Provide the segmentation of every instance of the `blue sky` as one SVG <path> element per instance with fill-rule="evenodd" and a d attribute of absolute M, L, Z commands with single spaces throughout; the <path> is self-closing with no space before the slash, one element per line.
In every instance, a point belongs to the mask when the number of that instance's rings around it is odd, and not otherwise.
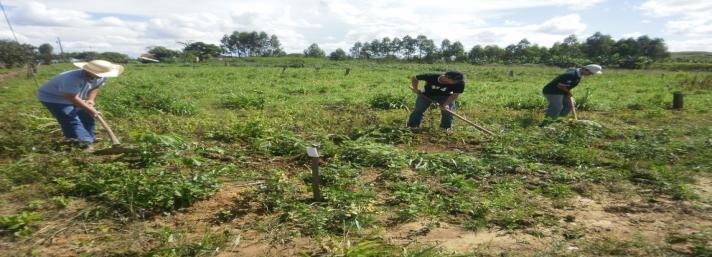
<path fill-rule="evenodd" d="M 235 31 L 264 31 L 278 36 L 287 52 L 300 52 L 312 43 L 318 43 L 327 53 L 338 48 L 348 49 L 357 41 L 367 41 L 389 37 L 424 34 L 439 43 L 445 38 L 463 43 L 468 49 L 476 44 L 505 46 L 526 38 L 532 43 L 549 46 L 571 34 L 582 40 L 598 31 L 617 38 L 645 35 L 664 38 L 672 51 L 712 51 L 712 1 L 690 0 L 633 0 L 625 1 L 603 0 L 507 0 L 438 0 L 392 0 L 370 1 L 332 0 L 207 0 L 201 1 L 169 0 L 119 0 L 107 1 L 85 0 L 2 0 L 20 41 L 37 45 L 43 43 L 55 43 L 57 37 L 61 38 L 66 51 L 115 51 L 137 56 L 151 46 L 159 45 L 179 49 L 178 42 L 199 41 L 218 44 L 222 35 Z M 3 22 L 0 26 L 0 39 L 12 39 L 8 25 Z"/>

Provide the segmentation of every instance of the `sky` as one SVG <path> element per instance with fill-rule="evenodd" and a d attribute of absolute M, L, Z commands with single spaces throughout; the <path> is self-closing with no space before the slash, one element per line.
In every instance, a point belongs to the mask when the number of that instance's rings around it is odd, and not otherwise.
<path fill-rule="evenodd" d="M 135 57 L 145 52 L 149 46 L 163 46 L 177 50 L 181 48 L 180 42 L 201 41 L 218 45 L 223 35 L 236 31 L 260 31 L 277 35 L 287 53 L 300 53 L 314 42 L 328 53 L 338 48 L 347 50 L 357 41 L 363 42 L 381 38 L 425 35 L 439 44 L 443 39 L 461 42 L 468 50 L 476 44 L 505 46 L 516 43 L 525 38 L 533 43 L 549 47 L 572 33 L 582 41 L 596 32 L 610 35 L 615 39 L 644 36 L 664 38 L 670 51 L 712 51 L 712 1 L 707 0 L 501 0 L 245 0 L 53 0 L 0 0 L 20 42 L 36 45 L 50 42 L 58 52 L 57 38 L 60 38 L 65 52 L 89 51 L 120 52 Z M 14 39 L 7 22 L 1 21 L 0 26 L 0 39 Z"/>

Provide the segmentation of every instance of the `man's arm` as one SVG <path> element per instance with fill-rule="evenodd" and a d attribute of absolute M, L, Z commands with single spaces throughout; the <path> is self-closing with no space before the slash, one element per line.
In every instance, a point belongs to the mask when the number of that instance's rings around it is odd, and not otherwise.
<path fill-rule="evenodd" d="M 566 92 L 567 96 L 572 96 L 570 89 L 568 88 L 571 86 L 566 84 L 560 83 L 557 86 L 557 88 L 565 92 Z"/>
<path fill-rule="evenodd" d="M 413 76 L 411 79 L 411 89 L 414 93 L 419 94 L 422 92 L 418 89 L 419 81 L 416 77 L 417 76 Z"/>
<path fill-rule="evenodd" d="M 68 93 L 64 93 L 63 96 L 66 99 L 72 102 L 72 104 L 87 111 L 92 117 L 96 117 L 101 114 L 101 113 L 97 111 L 91 106 L 86 103 L 81 99 L 80 100 L 79 94 Z"/>
<path fill-rule="evenodd" d="M 98 94 L 100 90 L 100 87 L 97 87 L 92 89 L 87 93 L 87 97 L 86 104 L 93 107 L 95 104 L 95 99 Z"/>
<path fill-rule="evenodd" d="M 461 93 L 454 93 L 449 96 L 448 97 L 441 106 L 441 109 L 445 109 L 449 110 L 449 105 L 457 99 L 460 94 Z"/>

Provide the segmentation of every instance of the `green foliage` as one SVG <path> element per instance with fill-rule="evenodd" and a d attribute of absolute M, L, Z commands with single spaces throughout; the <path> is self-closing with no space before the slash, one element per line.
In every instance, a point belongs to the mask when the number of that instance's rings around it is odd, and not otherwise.
<path fill-rule="evenodd" d="M 370 140 L 378 143 L 391 144 L 409 144 L 413 142 L 416 138 L 414 133 L 410 130 L 404 127 L 394 127 L 376 126 L 361 129 L 357 129 L 352 132 L 351 138 L 354 140 Z"/>
<path fill-rule="evenodd" d="M 239 93 L 238 94 L 234 93 L 231 93 L 224 96 L 221 101 L 221 106 L 226 108 L 235 109 L 258 109 L 260 110 L 264 108 L 265 102 L 265 98 L 261 96 L 255 96 L 247 95 Z"/>
<path fill-rule="evenodd" d="M 380 94 L 375 96 L 369 101 L 371 108 L 378 109 L 386 110 L 393 109 L 405 109 L 408 104 L 406 99 L 402 95 L 384 94 Z"/>
<path fill-rule="evenodd" d="M 334 51 L 335 52 L 330 53 L 329 58 L 331 60 L 339 61 L 340 60 L 344 60 L 348 59 L 348 57 L 346 53 L 343 49 L 339 48 Z"/>
<path fill-rule="evenodd" d="M 55 179 L 60 191 L 69 195 L 91 198 L 122 213 L 127 213 L 134 217 L 143 217 L 147 215 L 163 212 L 169 212 L 180 208 L 189 206 L 197 200 L 209 196 L 217 190 L 219 186 L 217 178 L 219 171 L 200 172 L 186 172 L 156 167 L 144 169 L 132 169 L 125 163 L 116 162 L 109 164 L 91 164 L 82 172 L 62 178 Z"/>
<path fill-rule="evenodd" d="M 399 149 L 393 146 L 379 143 L 364 141 L 347 141 L 344 145 L 341 155 L 341 159 L 360 165 L 378 167 L 400 167 L 406 165 L 406 157 Z"/>
<path fill-rule="evenodd" d="M 148 53 L 153 55 L 155 58 L 161 62 L 174 62 L 177 57 L 181 55 L 180 51 L 169 49 L 165 47 L 161 46 L 151 46 L 153 47 L 149 47 Z"/>
<path fill-rule="evenodd" d="M 33 233 L 34 229 L 34 223 L 43 220 L 43 216 L 36 212 L 24 212 L 24 211 L 16 215 L 0 216 L 0 235 L 7 234 L 11 234 L 17 237 L 24 237 L 29 236 Z"/>
<path fill-rule="evenodd" d="M 325 57 L 325 53 L 316 43 L 312 43 L 308 48 L 304 50 L 304 56 L 306 57 L 310 57 L 321 58 Z"/>
<path fill-rule="evenodd" d="M 205 230 L 199 240 L 188 237 L 187 233 L 173 230 L 167 227 L 162 227 L 158 229 L 151 229 L 146 231 L 147 234 L 159 240 L 160 245 L 140 255 L 148 257 L 176 257 L 213 256 L 222 250 L 222 246 L 228 242 L 232 236 L 229 231 L 225 230 L 216 232 Z"/>
<path fill-rule="evenodd" d="M 0 63 L 6 68 L 10 68 L 19 67 L 33 61 L 36 57 L 35 47 L 31 45 L 27 44 L 20 44 L 14 41 L 7 40 L 3 39 L 4 40 L 0 40 Z"/>
<path fill-rule="evenodd" d="M 51 44 L 45 43 L 41 45 L 40 45 L 38 49 L 39 53 L 39 57 L 45 65 L 46 64 L 50 64 L 52 61 L 53 56 L 52 55 L 53 48 Z"/>
<path fill-rule="evenodd" d="M 489 176 L 489 175 L 484 168 L 485 165 L 482 160 L 465 154 L 448 154 L 441 153 L 437 154 L 419 154 L 409 161 L 411 166 L 416 170 L 421 171 L 421 170 L 432 174 L 438 174 L 442 175 L 449 174 L 458 174 L 473 178 L 477 177 L 478 178 Z"/>
<path fill-rule="evenodd" d="M 138 112 L 161 113 L 168 113 L 183 116 L 190 116 L 197 113 L 198 108 L 192 101 L 177 96 L 164 89 L 161 89 L 155 85 L 143 82 L 138 83 L 122 89 L 122 90 L 112 92 L 106 95 L 107 101 L 103 101 L 100 106 L 116 115 L 126 114 Z"/>
<path fill-rule="evenodd" d="M 261 149 L 263 149 L 273 155 L 280 156 L 290 156 L 305 155 L 306 150 L 308 143 L 298 136 L 290 132 L 286 131 L 282 131 L 280 132 L 274 133 L 259 140 L 259 145 Z"/>

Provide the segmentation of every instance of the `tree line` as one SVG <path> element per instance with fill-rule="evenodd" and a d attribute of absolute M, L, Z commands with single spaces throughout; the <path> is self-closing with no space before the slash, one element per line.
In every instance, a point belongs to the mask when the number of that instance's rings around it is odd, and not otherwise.
<path fill-rule="evenodd" d="M 424 35 L 376 39 L 365 42 L 355 42 L 348 52 L 340 48 L 330 53 L 328 57 L 333 60 L 358 59 L 389 59 L 430 63 L 442 61 L 447 62 L 465 62 L 475 64 L 542 64 L 568 67 L 591 63 L 628 68 L 640 68 L 671 56 L 663 39 L 644 36 L 633 38 L 622 38 L 616 41 L 611 36 L 597 32 L 584 40 L 579 40 L 575 35 L 571 35 L 550 47 L 540 46 L 525 39 L 502 48 L 496 45 L 475 45 L 468 51 L 461 42 L 444 39 L 438 44 Z M 255 31 L 247 32 L 234 31 L 223 36 L 218 45 L 201 42 L 179 42 L 183 47 L 180 51 L 161 46 L 151 46 L 147 48 L 149 57 L 164 62 L 189 61 L 203 61 L 221 56 L 238 57 L 269 57 L 286 55 L 277 36 Z M 130 59 L 127 55 L 114 52 L 84 52 L 66 53 L 62 56 L 54 55 L 51 44 L 43 44 L 38 47 L 7 40 L 0 40 L 0 62 L 6 67 L 13 67 L 23 65 L 29 62 L 50 63 L 53 59 L 70 58 L 86 60 L 95 59 L 104 59 L 119 63 L 127 63 Z M 302 53 L 308 57 L 327 57 L 326 53 L 314 42 Z"/>
<path fill-rule="evenodd" d="M 550 48 L 533 44 L 526 39 L 502 48 L 496 45 L 474 45 L 468 52 L 461 42 L 445 39 L 438 45 L 431 39 L 424 35 L 419 35 L 414 38 L 408 35 L 401 38 L 392 38 L 386 37 L 380 40 L 375 39 L 369 42 L 357 42 L 350 48 L 348 53 L 342 49 L 338 49 L 328 55 L 330 59 L 339 60 L 350 58 L 361 59 L 395 59 L 433 63 L 437 61 L 454 62 L 466 62 L 474 64 L 542 64 L 566 67 L 594 63 L 625 68 L 641 68 L 660 60 L 671 57 L 663 38 L 651 38 L 645 35 L 635 38 L 623 38 L 616 41 L 611 36 L 597 32 L 581 42 L 575 35 L 568 36 L 561 42 L 557 42 Z M 324 57 L 325 55 L 316 43 L 306 48 L 304 54 L 310 57 Z"/>

